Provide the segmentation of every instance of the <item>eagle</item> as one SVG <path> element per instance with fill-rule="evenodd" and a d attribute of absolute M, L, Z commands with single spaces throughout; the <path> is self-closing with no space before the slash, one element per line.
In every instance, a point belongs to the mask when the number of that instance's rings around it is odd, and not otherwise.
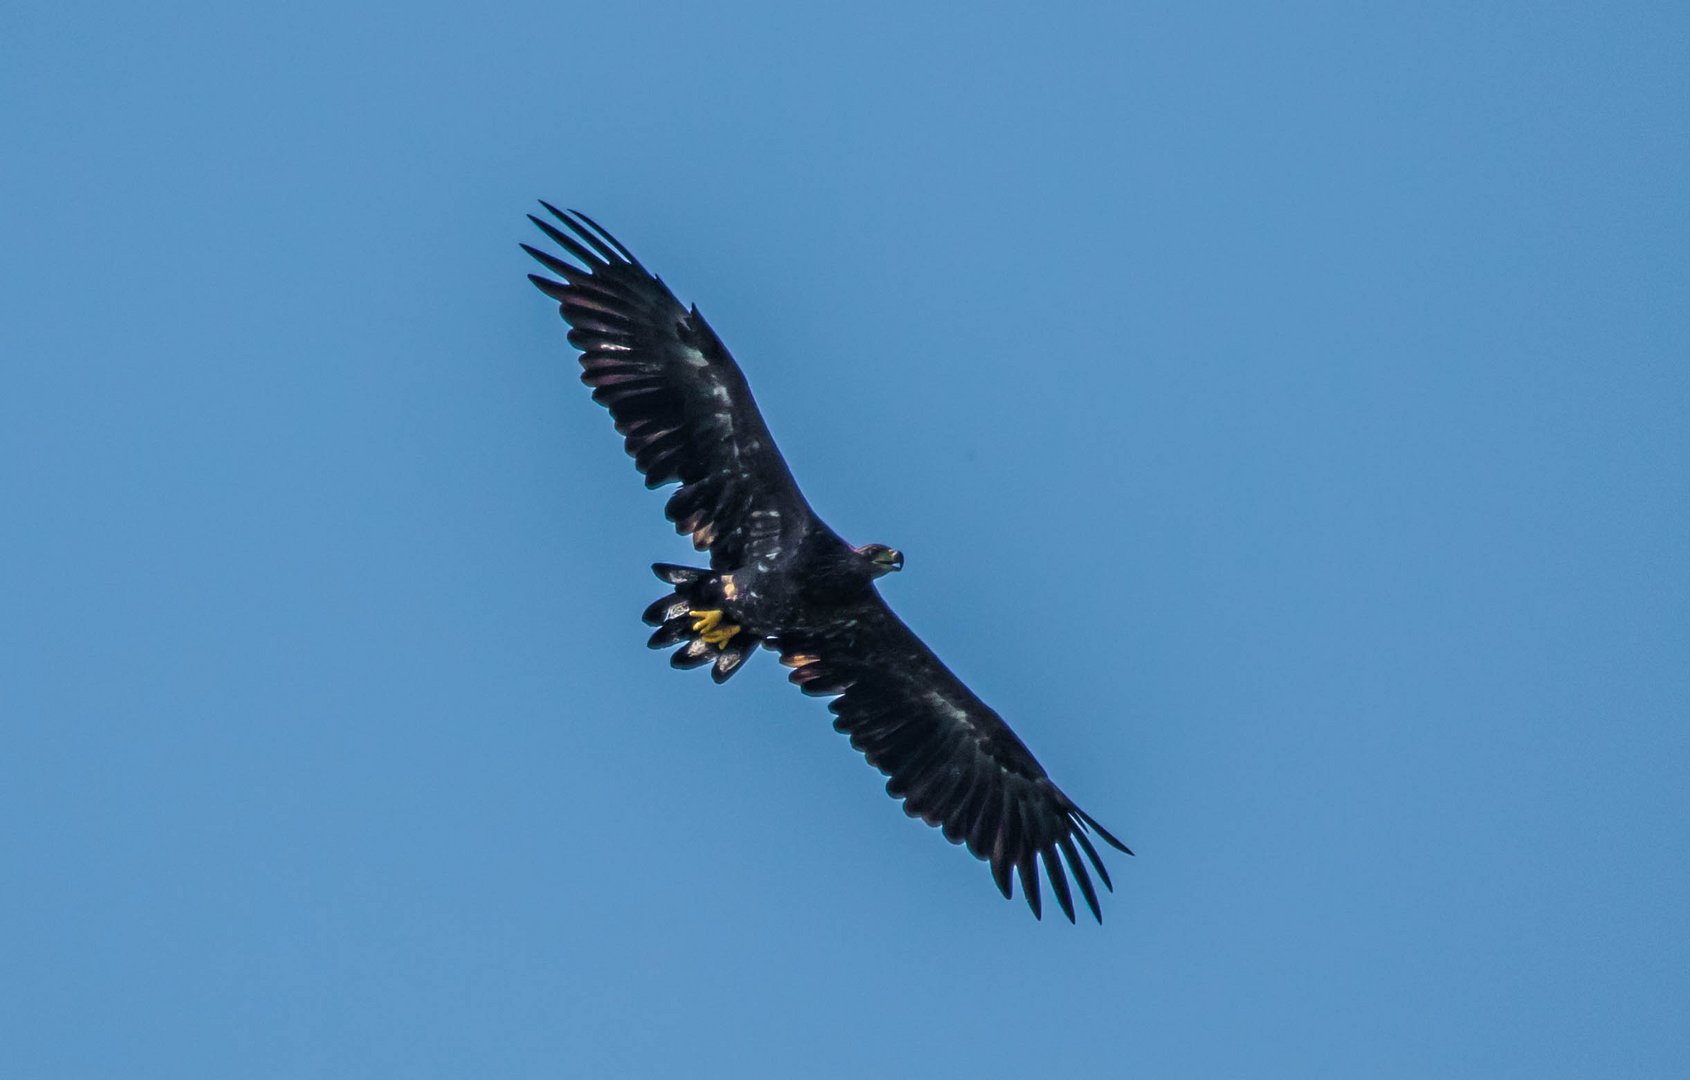
<path fill-rule="evenodd" d="M 556 223 L 530 213 L 529 218 L 569 259 L 524 243 L 522 248 L 554 276 L 528 275 L 534 286 L 558 304 L 594 400 L 607 408 L 648 489 L 679 483 L 664 507 L 667 518 L 710 560 L 708 569 L 657 562 L 652 571 L 673 590 L 645 610 L 652 649 L 674 648 L 670 664 L 683 670 L 708 665 L 717 684 L 731 677 L 760 646 L 776 651 L 802 693 L 832 698 L 833 725 L 887 779 L 886 790 L 906 810 L 989 864 L 996 887 L 1010 900 L 1014 875 L 1035 918 L 1042 917 L 1040 867 L 1066 919 L 1076 920 L 1069 876 L 1097 922 L 1103 918 L 1089 868 L 1112 891 L 1110 876 L 1088 833 L 1129 856 L 1132 852 L 1060 790 L 1010 727 L 945 666 L 885 603 L 875 581 L 905 565 L 902 552 L 881 543 L 850 545 L 812 511 L 777 447 L 740 368 L 696 306 L 686 306 L 616 238 L 584 214 L 540 201 Z"/>

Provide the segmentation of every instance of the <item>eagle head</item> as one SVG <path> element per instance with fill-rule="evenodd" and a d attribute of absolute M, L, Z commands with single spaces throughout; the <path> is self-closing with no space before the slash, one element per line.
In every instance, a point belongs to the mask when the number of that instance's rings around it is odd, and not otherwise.
<path fill-rule="evenodd" d="M 872 543 L 853 548 L 856 553 L 867 561 L 871 568 L 872 576 L 877 577 L 903 568 L 904 558 L 900 551 L 882 544 Z"/>

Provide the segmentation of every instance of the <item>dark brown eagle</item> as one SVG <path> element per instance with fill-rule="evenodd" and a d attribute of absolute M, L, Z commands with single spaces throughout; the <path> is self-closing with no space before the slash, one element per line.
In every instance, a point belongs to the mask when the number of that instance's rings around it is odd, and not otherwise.
<path fill-rule="evenodd" d="M 679 482 L 664 508 L 670 521 L 711 557 L 709 570 L 657 563 L 652 569 L 675 590 L 645 611 L 653 649 L 679 645 L 670 662 L 681 669 L 708 664 L 717 683 L 729 678 L 759 645 L 776 650 L 804 694 L 833 697 L 834 727 L 889 778 L 885 790 L 906 809 L 989 863 L 996 886 L 1009 899 L 1012 870 L 1035 917 L 1041 914 L 1039 862 L 1065 915 L 1073 922 L 1075 911 L 1064 863 L 1094 916 L 1102 919 L 1086 859 L 1108 889 L 1113 886 L 1087 831 L 1124 853 L 1132 853 L 1064 794 L 1001 718 L 964 685 L 884 603 L 874 580 L 903 566 L 902 553 L 881 544 L 850 546 L 812 511 L 779 453 L 738 365 L 695 307 L 687 308 L 619 242 L 585 215 L 542 204 L 566 230 L 530 214 L 530 218 L 574 263 L 524 244 L 524 249 L 560 279 L 529 275 L 541 292 L 558 302 L 594 400 L 607 407 L 649 489 Z"/>

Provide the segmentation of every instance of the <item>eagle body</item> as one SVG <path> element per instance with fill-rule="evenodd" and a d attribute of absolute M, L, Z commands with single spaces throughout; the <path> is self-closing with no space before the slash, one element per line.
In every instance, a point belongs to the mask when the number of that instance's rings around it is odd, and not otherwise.
<path fill-rule="evenodd" d="M 1070 877 L 1095 918 L 1102 919 L 1092 875 L 1113 886 L 1090 835 L 1129 855 L 1130 850 L 1063 794 L 1008 725 L 947 668 L 886 604 L 875 582 L 903 566 L 903 554 L 882 544 L 850 545 L 813 512 L 775 445 L 741 370 L 696 307 L 686 307 L 617 240 L 586 216 L 542 204 L 557 222 L 529 217 L 573 262 L 524 243 L 523 248 L 556 277 L 530 274 L 530 280 L 559 306 L 594 400 L 607 408 L 648 488 L 679 484 L 665 505 L 665 516 L 709 558 L 708 568 L 656 563 L 652 570 L 673 590 L 646 608 L 652 648 L 673 648 L 671 664 L 684 669 L 708 665 L 717 683 L 731 677 L 759 647 L 775 650 L 804 694 L 828 697 L 835 727 L 887 778 L 886 790 L 904 809 L 989 863 L 994 881 L 1007 899 L 1015 879 L 1035 916 L 1041 915 L 1041 871 L 1068 920 L 1075 919 Z"/>

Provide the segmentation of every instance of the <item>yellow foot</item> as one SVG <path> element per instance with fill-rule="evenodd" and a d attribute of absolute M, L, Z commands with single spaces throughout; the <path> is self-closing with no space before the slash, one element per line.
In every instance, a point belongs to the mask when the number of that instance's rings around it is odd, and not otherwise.
<path fill-rule="evenodd" d="M 696 610 L 692 612 L 694 617 L 692 625 L 693 632 L 703 634 L 712 631 L 722 619 L 722 612 L 718 610 Z"/>
<path fill-rule="evenodd" d="M 738 625 L 722 623 L 723 614 L 719 609 L 693 611 L 692 631 L 699 634 L 702 640 L 719 648 L 723 646 L 742 629 Z"/>
<path fill-rule="evenodd" d="M 720 648 L 726 645 L 741 629 L 738 625 L 730 624 L 723 624 L 714 630 L 701 635 L 701 639 Z"/>

